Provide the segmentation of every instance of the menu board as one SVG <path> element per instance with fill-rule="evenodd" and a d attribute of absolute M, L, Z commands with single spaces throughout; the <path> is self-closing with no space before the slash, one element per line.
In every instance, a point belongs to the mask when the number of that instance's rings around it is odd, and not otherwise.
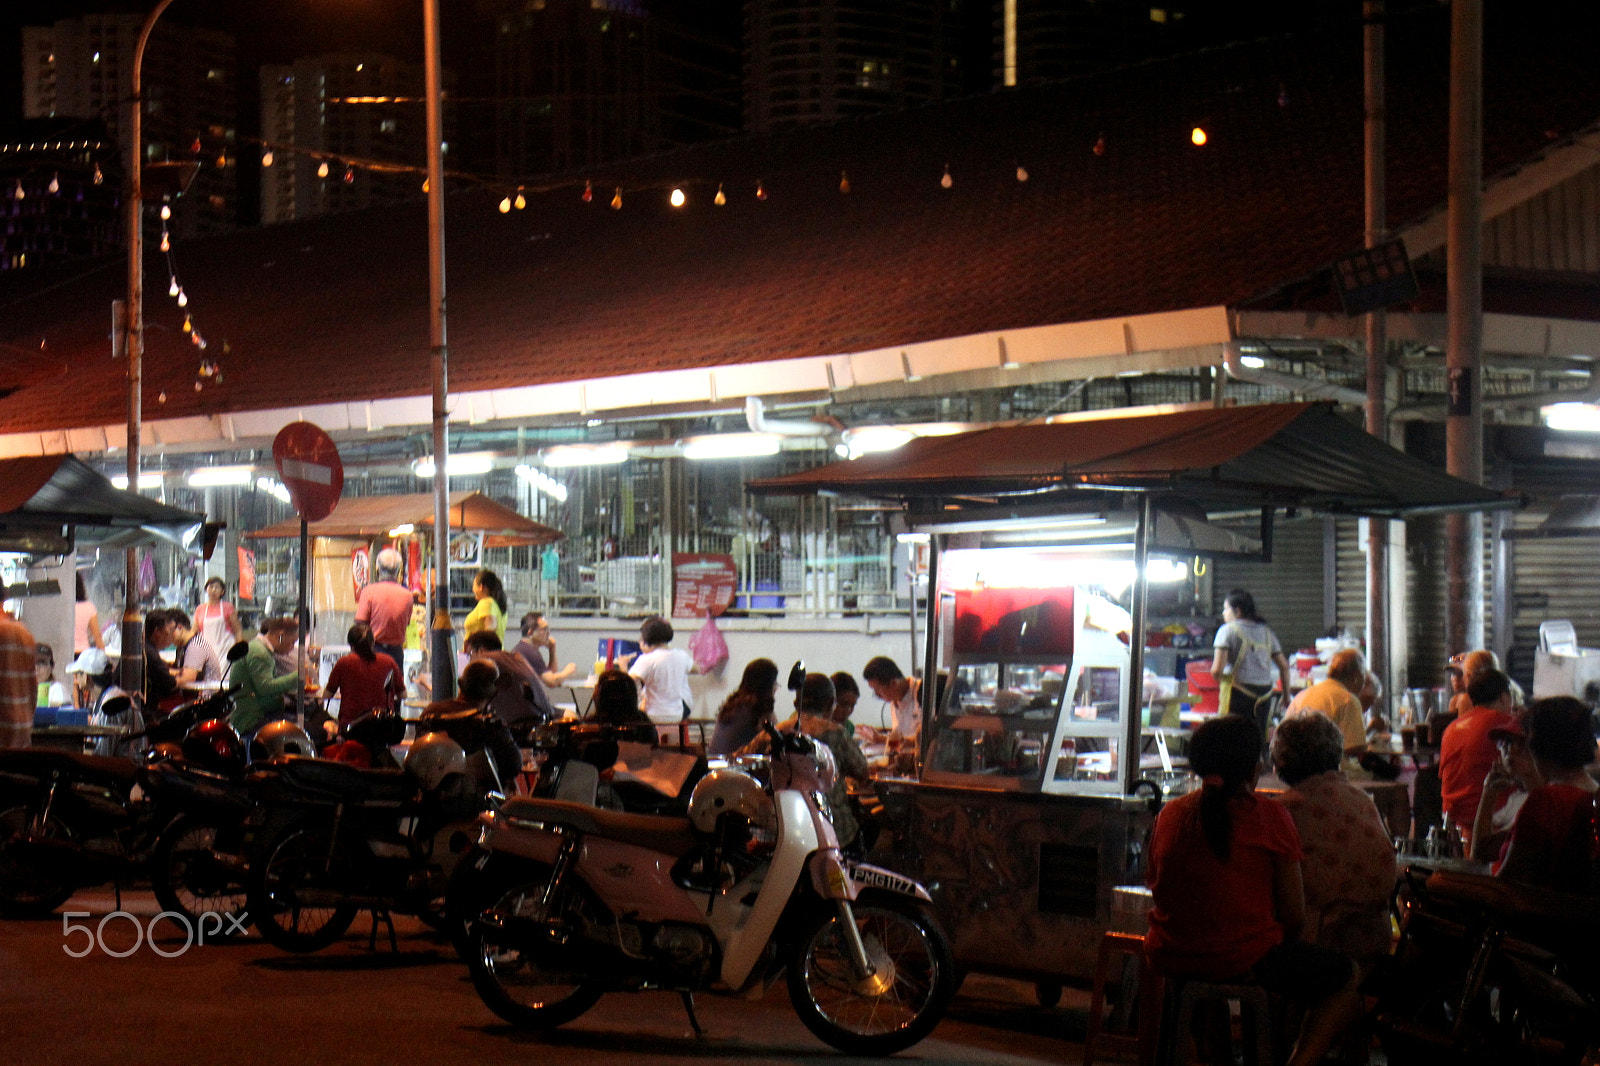
<path fill-rule="evenodd" d="M 732 604 L 737 586 L 737 573 L 732 555 L 725 554 L 674 553 L 672 558 L 674 585 L 672 617 L 705 617 L 709 614 L 720 614 Z"/>

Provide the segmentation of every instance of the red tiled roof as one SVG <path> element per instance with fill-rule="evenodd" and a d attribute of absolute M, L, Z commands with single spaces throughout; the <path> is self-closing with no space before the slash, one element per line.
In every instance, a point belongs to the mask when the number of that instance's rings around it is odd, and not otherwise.
<path fill-rule="evenodd" d="M 1342 39 L 1260 41 L 1064 84 L 1013 91 L 837 127 L 736 140 L 593 172 L 595 201 L 582 204 L 577 185 L 530 196 L 527 211 L 498 214 L 499 192 L 450 196 L 446 236 L 451 386 L 457 392 L 649 371 L 856 351 L 988 331 L 1239 302 L 1312 272 L 1362 245 L 1360 38 L 1354 26 Z M 224 369 L 224 381 L 194 392 L 198 352 L 186 342 L 155 250 L 147 280 L 147 420 L 428 393 L 425 212 L 421 202 L 174 246 L 193 315 Z M 123 265 L 118 261 L 27 297 L 25 277 L 0 278 L 0 371 L 11 349 L 39 356 L 51 371 L 0 400 L 0 432 L 121 423 L 126 415 L 123 369 L 109 357 L 110 301 L 122 293 Z M 1526 23 L 1491 24 L 1487 45 L 1485 173 L 1497 173 L 1600 118 L 1600 68 L 1587 53 L 1589 34 Z M 1405 223 L 1444 200 L 1447 20 L 1428 16 L 1394 28 L 1390 56 L 1390 219 Z M 666 189 L 683 182 L 691 203 L 679 212 L 666 206 Z M 1187 143 L 1195 121 L 1211 133 L 1204 150 Z M 624 209 L 607 209 L 613 186 L 623 186 Z M 937 182 L 946 163 L 955 182 L 948 191 Z M 839 193 L 839 171 L 848 171 L 851 193 Z M 720 181 L 729 204 L 710 204 Z M 759 178 L 770 198 L 752 197 Z"/>

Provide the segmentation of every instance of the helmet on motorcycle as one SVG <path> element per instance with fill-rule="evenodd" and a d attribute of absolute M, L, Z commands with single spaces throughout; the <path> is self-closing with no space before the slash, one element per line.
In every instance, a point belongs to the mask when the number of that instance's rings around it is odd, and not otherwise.
<path fill-rule="evenodd" d="M 347 736 L 374 750 L 399 744 L 404 738 L 406 722 L 398 713 L 392 711 L 374 710 L 349 723 L 345 731 Z"/>
<path fill-rule="evenodd" d="M 692 791 L 688 809 L 689 818 L 697 830 L 708 834 L 715 833 L 720 818 L 725 814 L 734 814 L 761 828 L 774 828 L 775 812 L 771 798 L 757 780 L 746 771 L 732 766 L 714 769 L 701 778 Z"/>
<path fill-rule="evenodd" d="M 181 746 L 183 757 L 200 768 L 232 775 L 243 772 L 245 761 L 244 744 L 238 732 L 224 720 L 212 719 L 196 724 L 185 736 Z"/>
<path fill-rule="evenodd" d="M 249 744 L 249 758 L 251 762 L 260 762 L 283 756 L 294 756 L 313 757 L 317 753 L 311 739 L 298 724 L 284 720 L 267 723 L 259 729 Z"/>
<path fill-rule="evenodd" d="M 147 755 L 147 761 L 154 762 L 167 761 L 183 757 L 183 751 L 180 744 L 170 741 L 162 741 L 153 745 Z"/>
<path fill-rule="evenodd" d="M 413 741 L 405 759 L 404 769 L 429 790 L 437 789 L 449 776 L 464 774 L 466 769 L 466 756 L 461 746 L 444 733 L 427 733 Z"/>

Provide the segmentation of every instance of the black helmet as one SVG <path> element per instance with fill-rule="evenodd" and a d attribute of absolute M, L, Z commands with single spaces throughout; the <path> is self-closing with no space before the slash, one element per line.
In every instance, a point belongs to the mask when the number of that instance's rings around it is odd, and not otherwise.
<path fill-rule="evenodd" d="M 406 721 L 396 711 L 374 710 L 356 719 L 345 728 L 346 735 L 369 749 L 392 747 L 405 738 Z"/>
<path fill-rule="evenodd" d="M 185 759 L 200 768 L 230 775 L 242 774 L 245 764 L 245 748 L 239 733 L 223 719 L 212 719 L 196 724 L 186 735 L 180 748 Z"/>

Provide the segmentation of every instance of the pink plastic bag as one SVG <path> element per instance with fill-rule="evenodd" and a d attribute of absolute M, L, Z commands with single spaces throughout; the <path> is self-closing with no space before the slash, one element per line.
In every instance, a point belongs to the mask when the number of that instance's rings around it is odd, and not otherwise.
<path fill-rule="evenodd" d="M 718 672 L 726 663 L 729 657 L 728 646 L 716 623 L 714 614 L 708 614 L 705 622 L 690 641 L 688 649 L 692 657 L 697 673 L 710 674 Z"/>

